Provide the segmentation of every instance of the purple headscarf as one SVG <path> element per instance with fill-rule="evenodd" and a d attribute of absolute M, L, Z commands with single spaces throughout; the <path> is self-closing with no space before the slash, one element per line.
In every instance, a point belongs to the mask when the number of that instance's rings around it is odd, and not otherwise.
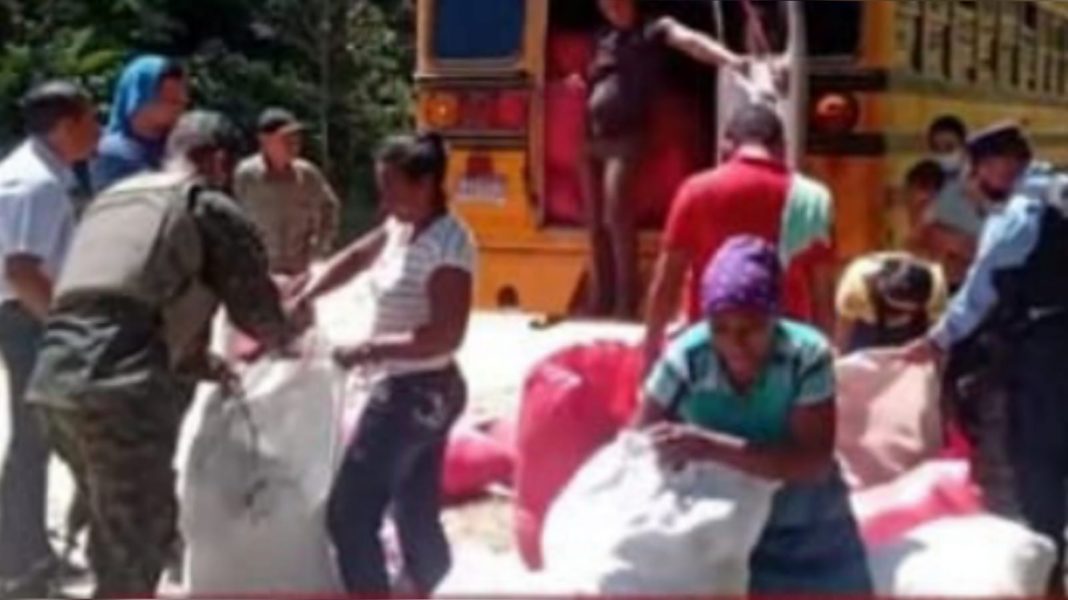
<path fill-rule="evenodd" d="M 776 249 L 766 241 L 758 237 L 747 235 L 731 237 L 720 249 L 703 274 L 701 289 L 701 307 L 704 314 L 708 316 L 727 310 L 738 309 L 750 310 L 772 314 L 778 313 L 780 304 L 781 267 Z"/>

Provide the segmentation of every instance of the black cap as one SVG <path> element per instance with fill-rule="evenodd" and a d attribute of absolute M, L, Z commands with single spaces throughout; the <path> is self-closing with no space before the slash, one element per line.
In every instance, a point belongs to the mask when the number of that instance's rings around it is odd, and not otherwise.
<path fill-rule="evenodd" d="M 273 107 L 267 109 L 262 112 L 258 121 L 258 132 L 265 134 L 269 134 L 281 131 L 299 131 L 304 129 L 303 124 L 296 118 L 294 114 L 287 110 L 282 108 Z"/>
<path fill-rule="evenodd" d="M 967 141 L 967 151 L 972 161 L 997 156 L 1010 156 L 1018 158 L 1025 162 L 1030 162 L 1034 156 L 1031 145 L 1021 127 L 1016 122 L 1000 122 L 976 133 Z"/>

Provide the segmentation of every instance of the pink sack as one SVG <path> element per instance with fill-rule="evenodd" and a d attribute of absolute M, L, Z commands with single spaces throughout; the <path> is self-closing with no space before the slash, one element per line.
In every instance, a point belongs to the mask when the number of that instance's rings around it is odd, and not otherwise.
<path fill-rule="evenodd" d="M 489 433 L 492 423 L 476 425 L 465 423 L 456 427 L 451 434 L 446 451 L 443 478 L 443 494 L 447 504 L 459 503 L 483 495 L 492 484 L 507 484 L 512 479 L 515 463 L 514 448 L 502 444 Z"/>
<path fill-rule="evenodd" d="M 851 489 L 863 489 L 891 481 L 927 460 L 936 458 L 943 447 L 943 434 L 937 374 L 933 366 L 915 366 L 890 357 L 886 352 L 871 351 L 854 354 L 839 360 L 836 365 L 838 418 L 836 448 L 843 467 L 844 475 Z"/>
<path fill-rule="evenodd" d="M 637 386 L 640 370 L 640 352 L 636 347 L 616 342 L 599 342 L 572 347 L 551 356 L 535 367 L 529 375 L 524 388 L 518 427 L 518 450 L 516 476 L 516 534 L 521 555 L 527 567 L 541 569 L 541 535 L 544 518 L 556 497 L 583 463 L 604 445 L 612 441 L 630 420 L 637 404 Z"/>
<path fill-rule="evenodd" d="M 865 542 L 870 547 L 894 541 L 917 527 L 942 518 L 975 515 L 983 511 L 980 491 L 970 480 L 969 466 L 965 461 L 931 461 L 890 483 L 853 494 L 851 503 Z"/>

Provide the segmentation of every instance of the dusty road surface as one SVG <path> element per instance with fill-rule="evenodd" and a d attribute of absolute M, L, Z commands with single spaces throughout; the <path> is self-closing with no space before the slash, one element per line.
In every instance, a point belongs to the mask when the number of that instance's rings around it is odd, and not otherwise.
<path fill-rule="evenodd" d="M 585 322 L 567 322 L 544 328 L 532 327 L 532 316 L 516 313 L 477 313 L 459 358 L 470 386 L 469 417 L 507 417 L 515 414 L 524 378 L 531 366 L 555 351 L 573 344 L 599 339 L 639 340 L 641 331 L 635 326 Z M 468 551 L 508 556 L 512 550 L 510 506 L 506 500 L 488 499 L 450 510 L 445 518 L 452 540 L 461 556 Z M 340 293 L 319 307 L 319 325 L 337 343 L 362 339 L 366 331 L 367 300 L 365 294 L 358 285 Z M 65 466 L 53 460 L 50 477 L 49 517 L 52 528 L 58 533 L 72 495 L 72 483 Z M 0 447 L 6 449 L 8 433 L 7 410 L 0 413 Z M 85 581 L 71 587 L 69 593 L 75 597 L 87 597 L 90 583 Z M 181 592 L 175 584 L 165 585 L 166 592 Z M 7 402 L 6 390 L 0 385 L 3 401 Z"/>

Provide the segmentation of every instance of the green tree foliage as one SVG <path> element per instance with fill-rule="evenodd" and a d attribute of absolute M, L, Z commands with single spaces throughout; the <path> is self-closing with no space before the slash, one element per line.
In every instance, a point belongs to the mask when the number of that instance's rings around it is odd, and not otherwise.
<path fill-rule="evenodd" d="M 372 207 L 371 155 L 375 142 L 389 132 L 410 126 L 410 77 L 413 67 L 414 14 L 411 0 L 0 0 L 0 149 L 9 146 L 18 136 L 17 100 L 32 83 L 52 77 L 74 77 L 87 84 L 106 112 L 112 85 L 124 61 L 140 52 L 157 52 L 186 60 L 193 76 L 196 105 L 224 111 L 250 134 L 258 112 L 268 105 L 288 106 L 310 125 L 308 153 L 320 162 L 347 200 L 346 221 L 348 234 L 364 222 Z"/>

